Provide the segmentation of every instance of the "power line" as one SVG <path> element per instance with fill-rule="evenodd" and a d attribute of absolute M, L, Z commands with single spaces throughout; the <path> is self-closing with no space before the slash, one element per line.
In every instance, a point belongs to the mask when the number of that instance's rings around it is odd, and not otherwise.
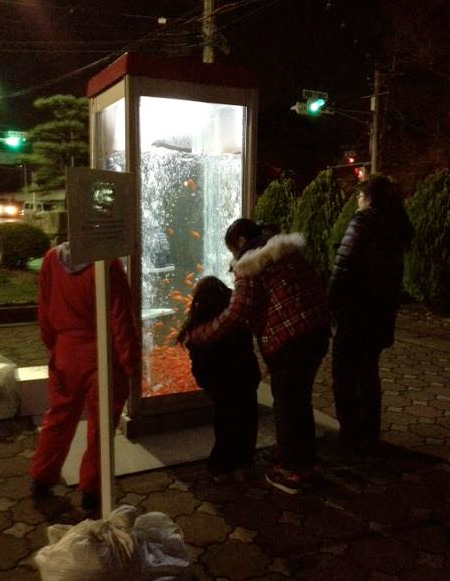
<path fill-rule="evenodd" d="M 26 0 L 0 0 L 0 4 L 9 5 L 13 7 L 20 6 L 26 8 L 34 7 L 38 7 L 38 8 L 42 7 L 42 2 L 38 1 Z M 67 7 L 62 7 L 55 4 L 54 5 L 46 6 L 53 9 L 62 11 L 67 9 Z"/>
<path fill-rule="evenodd" d="M 33 92 L 42 88 L 56 84 L 62 81 L 67 79 L 78 75 L 107 61 L 111 60 L 113 53 L 112 53 L 107 56 L 103 58 L 84 66 L 60 76 L 36 85 L 4 95 L 0 95 L 0 100 L 13 98 L 20 97 Z"/>
<path fill-rule="evenodd" d="M 77 76 L 91 69 L 99 66 L 119 56 L 125 52 L 155 40 L 160 40 L 167 37 L 167 31 L 161 33 L 152 32 L 139 39 L 117 49 L 112 51 L 107 55 L 95 61 L 59 76 L 29 87 L 6 94 L 0 94 L 0 100 L 12 99 L 26 95 L 47 87 L 57 84 L 63 81 Z M 283 0 L 268 0 L 261 5 L 261 0 L 241 0 L 231 5 L 224 6 L 228 12 L 256 4 L 260 4 L 258 8 L 228 24 L 221 27 L 216 28 L 217 32 L 241 21 Z M 180 28 L 195 22 L 202 22 L 205 17 L 197 9 L 193 9 L 178 18 L 174 19 L 170 25 L 174 33 Z M 189 43 L 173 43 L 171 48 L 202 46 L 199 42 Z M 0 52 L 10 52 L 6 49 L 0 48 Z M 194 35 L 201 39 L 201 33 Z"/>

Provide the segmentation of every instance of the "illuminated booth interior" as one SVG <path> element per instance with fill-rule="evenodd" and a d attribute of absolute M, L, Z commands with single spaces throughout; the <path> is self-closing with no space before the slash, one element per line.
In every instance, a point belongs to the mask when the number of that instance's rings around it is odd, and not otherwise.
<path fill-rule="evenodd" d="M 188 310 L 196 280 L 205 275 L 215 275 L 231 286 L 232 280 L 228 271 L 231 257 L 224 243 L 225 228 L 236 218 L 250 214 L 254 187 L 257 84 L 248 72 L 216 63 L 210 64 L 152 59 L 138 54 L 125 54 L 90 81 L 88 87 L 91 121 L 91 166 L 96 169 L 131 172 L 135 187 L 129 203 L 135 206 L 137 227 L 136 252 L 126 262 L 142 336 L 142 373 L 134 380 L 125 424 L 129 435 L 201 423 L 208 414 L 210 404 L 191 376 L 188 353 L 174 342 Z"/>

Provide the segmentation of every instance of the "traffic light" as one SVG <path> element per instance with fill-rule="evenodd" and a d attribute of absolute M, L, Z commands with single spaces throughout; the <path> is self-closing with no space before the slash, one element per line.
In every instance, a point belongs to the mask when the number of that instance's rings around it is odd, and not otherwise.
<path fill-rule="evenodd" d="M 361 167 L 355 167 L 354 170 L 354 174 L 358 181 L 365 181 L 367 178 L 367 171 L 365 167 L 363 166 L 359 166 Z"/>
<path fill-rule="evenodd" d="M 355 177 L 356 177 L 358 181 L 363 181 L 367 178 L 366 163 L 368 162 L 363 162 L 358 160 L 358 155 L 356 151 L 350 150 L 352 151 L 345 151 L 344 154 L 345 161 L 348 166 L 352 167 L 353 173 Z"/>
<path fill-rule="evenodd" d="M 312 115 L 314 115 L 320 113 L 322 108 L 325 106 L 326 102 L 324 98 L 320 97 L 316 97 L 308 99 L 306 106 L 307 112 Z"/>
<path fill-rule="evenodd" d="M 330 114 L 334 112 L 333 110 L 326 106 L 328 101 L 328 93 L 314 90 L 308 90 L 304 89 L 302 94 L 304 102 L 297 101 L 290 109 L 293 110 L 298 114 L 313 116 L 317 116 L 325 113 Z"/>
<path fill-rule="evenodd" d="M 17 151 L 22 150 L 26 143 L 26 133 L 18 131 L 5 131 L 2 137 L 0 137 L 0 141 L 6 149 Z"/>

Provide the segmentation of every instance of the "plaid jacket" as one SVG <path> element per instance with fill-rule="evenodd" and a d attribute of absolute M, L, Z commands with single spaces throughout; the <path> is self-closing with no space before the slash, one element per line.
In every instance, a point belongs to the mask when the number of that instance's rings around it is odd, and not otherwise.
<path fill-rule="evenodd" d="M 195 344 L 202 344 L 215 341 L 226 335 L 238 323 L 246 322 L 257 338 L 263 358 L 269 358 L 285 345 L 306 332 L 321 328 L 326 328 L 329 324 L 329 315 L 326 292 L 318 275 L 305 259 L 302 251 L 303 239 L 299 234 L 282 234 L 269 239 L 266 245 L 246 252 L 234 265 L 233 269 L 236 277 L 234 290 L 228 307 L 214 320 L 198 327 L 191 333 L 190 340 Z"/>

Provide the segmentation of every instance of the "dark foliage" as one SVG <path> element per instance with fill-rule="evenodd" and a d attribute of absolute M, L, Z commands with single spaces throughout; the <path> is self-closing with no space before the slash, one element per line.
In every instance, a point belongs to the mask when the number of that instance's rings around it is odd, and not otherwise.
<path fill-rule="evenodd" d="M 0 223 L 1 266 L 6 268 L 15 269 L 22 269 L 26 267 L 28 261 L 32 258 L 38 258 L 43 256 L 50 246 L 50 238 L 39 228 L 25 223 L 15 222 Z"/>
<path fill-rule="evenodd" d="M 405 267 L 405 287 L 411 296 L 428 304 L 446 310 L 450 308 L 450 171 L 442 170 L 431 175 L 418 185 L 412 201 L 407 209 L 412 224 L 415 230 L 415 236 L 412 243 L 411 250 L 407 257 Z"/>

